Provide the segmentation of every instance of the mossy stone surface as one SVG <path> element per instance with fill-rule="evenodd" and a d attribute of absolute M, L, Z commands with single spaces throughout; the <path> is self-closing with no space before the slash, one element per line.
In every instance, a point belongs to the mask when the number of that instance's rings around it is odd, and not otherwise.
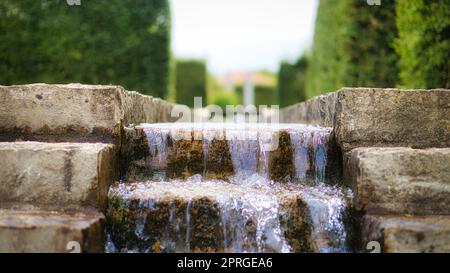
<path fill-rule="evenodd" d="M 168 178 L 182 178 L 184 179 L 196 174 L 203 174 L 204 168 L 204 158 L 202 140 L 194 140 L 194 132 L 191 132 L 191 138 L 187 139 L 183 138 L 178 140 L 171 138 L 169 139 L 168 144 L 170 151 L 167 158 L 167 167 L 166 174 Z"/>
<path fill-rule="evenodd" d="M 206 170 L 205 174 L 206 178 L 213 179 L 220 179 L 225 180 L 234 174 L 233 165 L 229 148 L 228 143 L 226 140 L 213 139 L 209 144 L 207 157 L 206 158 Z"/>
<path fill-rule="evenodd" d="M 295 169 L 293 157 L 293 149 L 291 143 L 290 137 L 288 132 L 284 131 L 279 131 L 279 139 L 278 146 L 275 150 L 270 152 L 269 157 L 269 179 L 277 181 L 282 181 L 286 179 L 286 178 L 291 179 L 295 176 Z"/>
<path fill-rule="evenodd" d="M 313 248 L 311 240 L 312 227 L 310 223 L 310 218 L 308 209 L 307 204 L 299 197 L 291 198 L 287 200 L 281 204 L 280 212 L 280 222 L 282 227 L 284 227 L 284 235 L 289 244 L 294 252 L 312 252 Z"/>

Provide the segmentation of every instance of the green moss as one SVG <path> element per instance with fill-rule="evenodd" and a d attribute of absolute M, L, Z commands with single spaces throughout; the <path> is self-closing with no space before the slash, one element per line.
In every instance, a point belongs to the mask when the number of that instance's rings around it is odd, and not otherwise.
<path fill-rule="evenodd" d="M 300 198 L 295 198 L 282 203 L 280 209 L 280 223 L 283 228 L 285 237 L 294 252 L 312 252 L 313 248 L 311 240 L 312 227 L 310 223 L 310 219 L 309 212 L 308 208 L 305 202 Z"/>
<path fill-rule="evenodd" d="M 223 232 L 221 226 L 220 210 L 216 203 L 207 198 L 201 198 L 192 201 L 190 205 L 190 214 L 191 218 L 190 225 L 190 236 L 189 241 L 191 250 L 195 252 L 215 252 L 223 250 Z"/>
<path fill-rule="evenodd" d="M 279 134 L 279 141 L 278 146 L 276 150 L 270 152 L 269 157 L 269 179 L 277 181 L 285 181 L 287 177 L 287 179 L 292 179 L 295 173 L 295 169 L 293 157 L 293 150 L 290 138 L 289 133 L 285 131 L 281 131 Z"/>
<path fill-rule="evenodd" d="M 133 129 L 124 128 L 122 132 L 122 137 L 120 147 L 120 154 L 119 158 L 120 164 L 120 176 L 122 180 L 129 181 L 135 181 L 140 179 L 147 178 L 151 177 L 152 173 L 151 169 L 147 166 L 145 162 L 150 155 L 150 149 L 149 151 L 148 141 L 144 131 L 141 129 L 131 128 Z"/>
<path fill-rule="evenodd" d="M 342 177 L 343 176 L 342 171 L 342 154 L 339 146 L 336 141 L 334 131 L 331 135 L 329 140 L 327 144 L 327 163 L 325 171 L 325 178 L 327 183 L 333 185 L 339 185 L 343 184 Z"/>
<path fill-rule="evenodd" d="M 138 161 L 133 161 L 129 166 L 127 172 L 127 173 L 124 179 L 126 181 L 144 181 L 152 178 L 154 174 L 154 172 L 148 165 L 144 160 L 136 160 Z"/>
<path fill-rule="evenodd" d="M 135 248 L 139 241 L 134 232 L 136 227 L 135 222 L 136 217 L 135 215 L 136 211 L 131 208 L 130 204 L 125 204 L 120 196 L 114 195 L 109 195 L 108 208 L 106 214 L 106 225 L 107 229 L 111 236 L 116 246 L 120 249 L 125 248 L 130 249 Z"/>
<path fill-rule="evenodd" d="M 189 203 L 185 200 L 177 198 L 165 201 L 165 200 L 155 202 L 151 207 L 142 207 L 137 202 L 125 203 L 119 196 L 111 195 L 109 201 L 109 207 L 107 213 L 107 228 L 116 246 L 120 249 L 126 248 L 144 251 L 149 250 L 152 252 L 184 252 L 188 251 L 197 252 L 214 252 L 223 251 L 223 235 L 221 224 L 220 210 L 215 202 L 207 198 L 194 199 Z M 143 228 L 139 236 L 135 233 L 139 223 Z M 189 222 L 187 217 L 189 214 Z"/>
<path fill-rule="evenodd" d="M 167 167 L 166 174 L 168 178 L 181 178 L 185 179 L 195 174 L 203 174 L 204 168 L 204 158 L 202 140 L 194 140 L 194 136 L 192 131 L 190 140 L 183 139 L 179 140 L 169 139 L 168 144 L 170 152 L 167 158 Z"/>
<path fill-rule="evenodd" d="M 177 249 L 177 247 L 184 246 L 186 230 L 186 203 L 180 199 L 174 199 L 170 201 L 162 201 L 155 204 L 154 208 L 146 210 L 145 234 L 149 239 L 146 246 L 150 248 L 152 252 L 168 252 L 185 251 L 185 248 Z"/>
<path fill-rule="evenodd" d="M 349 204 L 343 215 L 343 220 L 346 230 L 347 235 L 346 242 L 352 252 L 358 252 L 364 249 L 360 246 L 362 245 L 361 238 L 362 240 L 361 233 L 361 229 L 362 217 L 365 213 L 357 209 L 356 209 L 354 205 Z M 350 201 L 347 203 L 351 203 Z"/>
<path fill-rule="evenodd" d="M 210 144 L 207 158 L 206 163 L 206 172 L 205 176 L 210 179 L 220 179 L 225 180 L 234 174 L 233 164 L 227 141 L 223 140 L 213 139 Z"/>

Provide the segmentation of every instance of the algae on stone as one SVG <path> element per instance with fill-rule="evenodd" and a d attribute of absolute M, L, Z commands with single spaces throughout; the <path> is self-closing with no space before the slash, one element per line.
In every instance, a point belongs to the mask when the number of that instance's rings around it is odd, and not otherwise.
<path fill-rule="evenodd" d="M 183 178 L 185 179 L 195 174 L 203 174 L 204 166 L 204 158 L 202 142 L 201 140 L 194 140 L 194 132 L 187 132 L 191 134 L 190 139 L 181 138 L 177 140 L 173 138 L 169 138 L 168 144 L 170 151 L 167 160 L 167 167 L 166 174 L 168 178 Z"/>
<path fill-rule="evenodd" d="M 282 181 L 287 178 L 291 179 L 295 173 L 295 168 L 293 158 L 293 151 L 289 134 L 285 131 L 281 131 L 279 134 L 279 140 L 277 149 L 269 153 L 269 179 L 277 181 Z"/>
<path fill-rule="evenodd" d="M 312 252 L 313 249 L 311 245 L 313 243 L 310 241 L 312 230 L 308 208 L 306 203 L 300 198 L 291 198 L 285 202 L 281 203 L 281 207 L 280 220 L 281 224 L 284 228 L 284 235 L 289 243 L 291 247 L 293 252 Z"/>
<path fill-rule="evenodd" d="M 206 161 L 206 166 L 205 177 L 211 179 L 220 179 L 225 180 L 234 174 L 233 164 L 227 141 L 214 138 L 208 145 L 208 151 Z"/>

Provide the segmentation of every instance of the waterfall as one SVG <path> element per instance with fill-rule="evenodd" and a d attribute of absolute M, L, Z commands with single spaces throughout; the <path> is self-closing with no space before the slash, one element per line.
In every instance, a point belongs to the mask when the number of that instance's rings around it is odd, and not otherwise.
<path fill-rule="evenodd" d="M 347 234 L 343 219 L 347 206 L 346 201 L 351 193 L 341 187 L 327 185 L 327 168 L 330 159 L 327 155 L 332 128 L 307 125 L 280 124 L 276 127 L 269 124 L 254 124 L 246 125 L 205 123 L 200 126 L 191 124 L 144 124 L 139 126 L 146 134 L 150 153 L 149 166 L 153 171 L 163 172 L 169 166 L 179 168 L 179 172 L 171 172 L 188 177 L 165 177 L 152 181 L 129 181 L 110 188 L 109 198 L 123 200 L 122 206 L 128 207 L 130 211 L 136 211 L 131 219 L 135 237 L 129 245 L 119 245 L 112 239 L 120 238 L 121 234 L 112 230 L 108 247 L 117 251 L 172 252 L 188 252 L 206 249 L 222 252 L 284 252 L 303 251 L 326 252 L 344 252 L 349 251 L 346 245 Z M 282 170 L 292 168 L 294 174 L 286 181 L 270 180 L 273 165 Z M 219 179 L 205 178 L 213 163 L 215 170 L 231 171 Z M 203 170 L 199 173 L 189 173 L 190 169 Z M 280 143 L 280 132 L 284 132 L 283 139 L 289 138 Z M 174 145 L 183 140 L 183 145 Z M 110 206 L 113 214 L 116 207 Z M 193 143 L 201 139 L 200 145 Z M 197 161 L 187 160 L 195 157 Z"/>
<path fill-rule="evenodd" d="M 327 146 L 331 132 L 331 128 L 324 128 L 313 126 L 298 126 L 289 130 L 289 133 L 294 152 L 294 161 L 296 172 L 296 178 L 300 180 L 311 179 L 315 182 L 324 182 L 325 178 L 325 172 L 327 164 Z"/>

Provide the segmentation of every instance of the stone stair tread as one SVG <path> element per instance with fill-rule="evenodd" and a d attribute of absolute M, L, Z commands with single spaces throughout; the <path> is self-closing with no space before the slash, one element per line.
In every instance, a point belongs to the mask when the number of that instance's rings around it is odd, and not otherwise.
<path fill-rule="evenodd" d="M 270 187 L 270 185 L 262 185 L 258 188 L 251 185 L 241 185 L 218 180 L 202 180 L 192 181 L 169 180 L 165 181 L 146 181 L 138 182 L 116 183 L 111 186 L 109 194 L 118 194 L 128 200 L 161 200 L 175 198 L 180 198 L 187 200 L 205 197 L 215 199 L 227 197 L 237 197 L 255 194 L 272 194 L 278 198 L 287 197 L 295 197 L 303 192 L 298 188 L 293 187 L 289 188 L 281 186 L 275 187 Z"/>
<path fill-rule="evenodd" d="M 450 215 L 429 215 L 423 216 L 399 215 L 371 215 L 369 214 L 363 217 L 363 231 L 362 235 L 364 244 L 374 240 L 381 244 L 383 252 L 391 252 L 395 253 L 402 252 L 450 252 Z"/>
<path fill-rule="evenodd" d="M 0 180 L 0 203 L 17 202 L 38 205 L 51 205 L 58 206 L 62 209 L 66 206 L 91 206 L 103 208 L 106 204 L 106 196 L 107 188 L 115 178 L 115 167 L 116 161 L 114 144 L 94 143 L 57 143 L 29 142 L 0 142 L 0 172 L 2 176 Z"/>
<path fill-rule="evenodd" d="M 102 85 L 66 84 L 46 84 L 38 83 L 25 85 L 0 86 L 0 99 L 2 103 L 0 107 L 0 139 L 12 139 L 16 136 L 24 137 L 30 135 L 95 135 L 104 136 L 103 140 L 108 141 L 120 135 L 120 126 L 134 123 L 147 122 L 160 122 L 169 121 L 170 114 L 174 104 L 159 99 L 133 92 L 126 91 L 120 86 Z"/>
<path fill-rule="evenodd" d="M 0 209 L 0 252 L 68 252 L 73 249 L 66 248 L 70 241 L 79 243 L 81 252 L 102 252 L 104 247 L 103 230 L 104 215 L 100 212 L 92 208 L 85 208 L 76 210 L 60 211 L 36 210 L 37 209 L 26 210 Z"/>
<path fill-rule="evenodd" d="M 358 147 L 415 147 L 419 148 L 450 147 L 450 130 L 448 130 L 450 123 L 450 110 L 448 106 L 450 102 L 450 89 L 418 89 L 414 90 L 383 88 L 357 88 L 349 87 L 324 95 L 316 97 L 280 110 L 281 122 L 318 124 L 333 127 L 337 142 L 344 154 Z"/>
<path fill-rule="evenodd" d="M 450 148 L 440 148 L 418 149 L 398 147 L 384 148 L 374 147 L 372 148 L 359 148 L 352 150 L 346 164 L 346 180 L 351 181 L 354 193 L 356 206 L 370 213 L 383 214 L 417 214 L 421 215 L 434 214 L 450 214 Z"/>

